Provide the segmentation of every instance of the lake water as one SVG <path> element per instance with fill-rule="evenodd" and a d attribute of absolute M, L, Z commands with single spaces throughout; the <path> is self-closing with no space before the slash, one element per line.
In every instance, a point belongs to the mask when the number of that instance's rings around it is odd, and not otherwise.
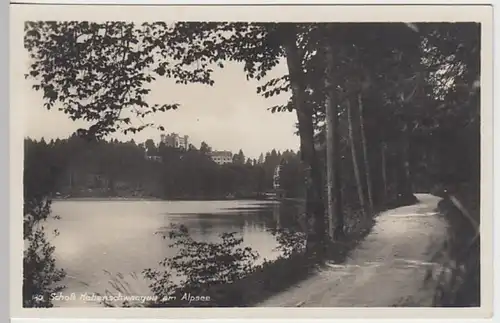
<path fill-rule="evenodd" d="M 58 266 L 66 270 L 67 276 L 64 282 L 66 288 L 61 299 L 54 299 L 55 306 L 64 307 L 97 306 L 94 302 L 82 299 L 81 294 L 103 293 L 111 289 L 110 278 L 121 273 L 130 286 L 126 288 L 136 296 L 145 296 L 151 293 L 141 273 L 145 268 L 160 269 L 159 262 L 166 257 L 174 256 L 176 251 L 168 246 L 169 241 L 164 240 L 161 232 L 167 232 L 171 224 L 185 224 L 194 240 L 210 242 L 218 241 L 220 233 L 235 232 L 244 239 L 243 245 L 251 247 L 261 255 L 257 262 L 278 257 L 276 239 L 269 230 L 278 227 L 288 227 L 296 224 L 295 219 L 301 208 L 294 202 L 252 201 L 129 201 L 122 200 L 102 201 L 67 201 L 54 201 L 52 209 L 54 215 L 59 215 L 62 219 L 50 221 L 47 226 L 48 230 L 56 229 L 61 233 L 51 241 L 56 247 L 55 254 Z"/>

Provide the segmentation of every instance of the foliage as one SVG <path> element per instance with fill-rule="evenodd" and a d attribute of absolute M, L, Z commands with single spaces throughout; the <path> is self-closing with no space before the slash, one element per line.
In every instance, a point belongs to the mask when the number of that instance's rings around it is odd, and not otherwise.
<path fill-rule="evenodd" d="M 306 244 L 306 235 L 304 232 L 283 228 L 279 228 L 273 231 L 279 246 L 275 249 L 279 250 L 284 258 L 289 258 L 293 256 L 298 254 L 302 254 L 305 250 Z"/>
<path fill-rule="evenodd" d="M 174 67 L 165 70 L 165 65 L 157 66 L 153 57 L 158 54 L 167 56 L 166 49 L 162 44 L 156 44 L 152 37 L 157 31 L 158 26 L 154 24 L 144 24 L 138 27 L 131 23 L 119 22 L 104 23 L 80 22 L 73 21 L 65 22 L 42 22 L 26 22 L 24 44 L 34 62 L 26 76 L 34 81 L 33 89 L 42 92 L 46 100 L 45 107 L 49 109 L 56 107 L 74 120 L 84 120 L 92 124 L 89 129 L 80 129 L 80 134 L 90 139 L 99 138 L 122 129 L 124 133 L 140 131 L 152 124 L 131 125 L 131 115 L 142 118 L 151 113 L 177 108 L 177 104 L 151 105 L 145 99 L 150 91 L 149 85 L 154 79 L 154 68 L 172 75 L 186 77 L 185 73 Z M 190 75 L 196 78 L 198 73 L 194 72 Z"/>
<path fill-rule="evenodd" d="M 46 220 L 57 217 L 51 215 L 51 200 L 46 197 L 51 193 L 53 180 L 52 175 L 46 168 L 39 169 L 37 163 L 43 161 L 46 156 L 43 149 L 37 149 L 27 144 L 25 148 L 24 183 L 23 231 L 24 248 L 23 259 L 23 307 L 53 307 L 50 295 L 62 291 L 64 287 L 61 282 L 65 276 L 65 271 L 57 267 L 54 255 L 54 248 L 48 239 L 48 234 L 43 225 Z M 55 231 L 51 234 L 56 237 L 59 233 Z"/>
<path fill-rule="evenodd" d="M 442 274 L 436 277 L 437 286 L 434 302 L 434 306 L 477 306 L 481 305 L 480 292 L 480 234 L 479 230 L 480 220 L 480 125 L 479 121 L 480 111 L 479 91 L 480 67 L 480 24 L 454 24 L 430 25 L 435 29 L 430 33 L 428 50 L 435 65 L 440 62 L 447 68 L 431 75 L 430 83 L 436 84 L 436 79 L 447 86 L 434 87 L 440 91 L 435 92 L 436 100 L 435 105 L 436 109 L 432 118 L 434 127 L 423 127 L 428 138 L 424 169 L 430 174 L 434 183 L 443 188 L 439 194 L 445 199 L 439 204 L 439 209 L 449 222 L 448 242 L 436 256 L 444 255 Z M 424 31 L 428 26 L 421 26 Z"/>
<path fill-rule="evenodd" d="M 258 258 L 258 254 L 249 247 L 241 247 L 242 239 L 236 237 L 236 233 L 224 233 L 220 235 L 221 242 L 202 242 L 196 241 L 190 236 L 187 228 L 182 225 L 178 226 L 172 224 L 169 233 L 163 237 L 171 240 L 169 247 L 179 251 L 173 258 L 166 258 L 159 264 L 166 269 L 162 271 L 147 269 L 144 272 L 145 277 L 151 281 L 150 288 L 159 299 L 159 303 L 167 297 L 182 294 L 187 292 L 192 293 L 202 294 L 214 286 L 230 284 L 245 277 L 254 270 L 254 261 Z M 173 273 L 182 280 L 177 284 L 172 283 Z"/>
<path fill-rule="evenodd" d="M 59 284 L 65 276 L 65 271 L 61 269 L 57 268 L 54 256 L 54 248 L 47 239 L 47 235 L 44 231 L 44 227 L 39 224 L 45 221 L 39 219 L 45 217 L 50 211 L 50 202 L 44 201 L 45 206 L 39 206 L 36 211 L 27 211 L 25 219 L 25 235 L 24 240 L 26 245 L 23 257 L 23 307 L 52 307 L 51 295 L 63 290 L 66 286 Z M 26 220 L 27 216 L 31 219 Z"/>
<path fill-rule="evenodd" d="M 169 247 L 179 249 L 179 253 L 171 259 L 166 260 L 166 264 L 181 275 L 187 279 L 183 283 L 193 287 L 209 286 L 214 284 L 229 283 L 236 281 L 252 270 L 254 260 L 258 259 L 258 254 L 247 247 L 243 248 L 239 247 L 244 239 L 235 237 L 236 232 L 220 234 L 221 241 L 217 243 L 199 242 L 195 241 L 189 234 L 186 226 L 180 226 L 178 230 L 169 232 L 169 238 L 175 241 Z"/>
<path fill-rule="evenodd" d="M 231 195 L 237 198 L 258 198 L 262 193 L 273 189 L 273 173 L 277 165 L 284 164 L 283 173 L 280 180 L 282 188 L 288 197 L 302 197 L 301 172 L 298 153 L 288 150 L 281 152 L 274 150 L 266 154 L 261 163 L 243 163 L 238 160 L 233 163 L 218 166 L 207 153 L 211 148 L 204 142 L 198 151 L 194 146 L 187 150 L 168 147 L 163 144 L 157 145 L 151 138 L 141 145 L 132 141 L 124 142 L 102 140 L 89 142 L 76 136 L 66 139 L 58 139 L 47 143 L 30 139 L 24 140 L 28 152 L 38 150 L 46 156 L 41 160 L 32 159 L 32 154 L 27 154 L 26 159 L 31 163 L 36 163 L 45 170 L 53 170 L 53 174 L 47 174 L 47 180 L 52 181 L 53 193 L 58 192 L 60 197 L 98 196 L 151 197 L 170 199 L 224 199 Z M 159 161 L 148 160 L 145 155 L 161 157 Z M 44 188 L 44 183 L 40 182 L 39 186 Z M 236 156 L 243 154 L 241 150 Z"/>
<path fill-rule="evenodd" d="M 436 259 L 442 263 L 443 267 L 439 273 L 433 277 L 429 272 L 428 281 L 433 278 L 436 284 L 436 290 L 433 301 L 435 306 L 458 307 L 481 306 L 480 289 L 480 243 L 478 199 L 471 187 L 462 187 L 459 199 L 454 195 L 447 196 L 440 204 L 439 208 L 449 222 L 449 229 L 447 245 L 435 255 Z M 467 192 L 467 196 L 463 198 L 463 192 Z M 464 200 L 467 206 L 462 205 Z M 444 258 L 439 260 L 438 256 Z"/>

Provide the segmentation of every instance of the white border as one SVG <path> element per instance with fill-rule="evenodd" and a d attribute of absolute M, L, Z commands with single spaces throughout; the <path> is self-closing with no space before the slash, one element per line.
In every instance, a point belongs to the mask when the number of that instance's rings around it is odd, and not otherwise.
<path fill-rule="evenodd" d="M 319 5 L 317 4 L 326 5 L 402 5 L 414 4 L 419 5 L 481 5 L 481 4 L 490 5 L 493 1 L 479 0 L 474 1 L 466 0 L 451 0 L 438 2 L 434 0 L 407 0 L 403 1 L 393 0 L 382 0 L 378 1 L 356 0 L 345 1 L 333 0 L 312 0 L 308 1 L 300 0 L 236 0 L 231 1 L 225 0 L 208 0 L 204 1 L 176 0 L 149 0 L 145 1 L 137 0 L 123 0 L 119 1 L 105 0 L 13 0 L 12 3 L 41 4 L 55 4 L 59 5 L 63 4 L 76 5 L 84 4 L 113 5 L 130 5 L 130 4 L 145 5 L 233 5 Z"/>
<path fill-rule="evenodd" d="M 368 308 L 304 308 L 274 309 L 270 308 L 162 309 L 40 309 L 21 309 L 22 259 L 22 230 L 21 219 L 22 210 L 23 120 L 22 98 L 24 89 L 16 84 L 21 84 L 23 66 L 16 52 L 23 50 L 22 37 L 10 38 L 10 82 L 11 86 L 10 123 L 10 161 L 11 167 L 10 186 L 11 190 L 10 221 L 11 238 L 10 275 L 11 317 L 40 318 L 58 317 L 89 318 L 237 318 L 245 317 L 264 318 L 456 318 L 491 317 L 492 311 L 492 200 L 492 137 L 493 133 L 492 86 L 492 11 L 490 7 L 470 6 L 330 6 L 263 6 L 211 6 L 185 7 L 133 6 L 127 7 L 102 6 L 12 5 L 11 10 L 10 35 L 21 35 L 24 20 L 92 20 L 97 21 L 114 20 L 147 21 L 158 20 L 170 21 L 179 20 L 283 21 L 296 22 L 308 21 L 329 22 L 375 22 L 402 21 L 411 22 L 432 21 L 437 22 L 480 21 L 482 25 L 481 101 L 482 139 L 481 144 L 482 194 L 481 274 L 483 279 L 481 286 L 483 307 L 475 309 L 413 308 Z"/>

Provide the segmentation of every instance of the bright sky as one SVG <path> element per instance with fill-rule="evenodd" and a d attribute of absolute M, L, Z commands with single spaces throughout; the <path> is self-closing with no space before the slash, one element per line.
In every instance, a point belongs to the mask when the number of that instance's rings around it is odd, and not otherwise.
<path fill-rule="evenodd" d="M 272 113 L 267 109 L 276 104 L 285 103 L 288 98 L 286 94 L 275 98 L 265 99 L 256 93 L 257 82 L 247 81 L 241 65 L 235 63 L 226 65 L 225 69 L 216 71 L 214 75 L 215 85 L 211 87 L 203 85 L 179 85 L 168 79 L 157 80 L 152 86 L 152 90 L 147 101 L 151 103 L 178 103 L 182 105 L 178 110 L 155 114 L 151 119 L 145 119 L 145 122 L 151 121 L 164 126 L 167 133 L 175 132 L 190 137 L 190 142 L 199 148 L 201 141 L 205 141 L 215 150 L 230 150 L 236 153 L 241 148 L 247 157 L 258 158 L 261 152 L 266 152 L 275 149 L 282 151 L 288 149 L 298 150 L 299 138 L 294 134 L 296 118 L 295 112 Z M 31 81 L 25 81 L 26 95 L 23 100 L 26 123 L 25 135 L 34 138 L 65 138 L 83 125 L 79 122 L 74 122 L 63 113 L 56 110 L 47 111 L 43 107 L 42 94 L 31 89 Z M 122 134 L 114 136 L 120 140 L 128 140 L 132 138 L 139 143 L 150 138 L 158 142 L 161 132 L 151 127 L 138 134 L 125 136 Z M 274 70 L 272 75 L 281 76 L 287 73 L 286 67 L 283 63 Z"/>

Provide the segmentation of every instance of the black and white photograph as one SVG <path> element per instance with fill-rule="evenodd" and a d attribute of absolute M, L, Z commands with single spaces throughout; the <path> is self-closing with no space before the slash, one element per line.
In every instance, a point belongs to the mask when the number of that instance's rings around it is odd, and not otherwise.
<path fill-rule="evenodd" d="M 294 7 L 295 17 L 287 20 L 288 7 L 262 7 L 262 15 L 241 5 L 236 19 L 220 14 L 204 20 L 192 12 L 217 12 L 217 8 L 185 6 L 177 19 L 174 14 L 142 16 L 143 6 L 39 6 L 21 21 L 17 14 L 11 42 L 23 44 L 16 52 L 14 98 L 19 137 L 19 165 L 22 169 L 23 223 L 19 214 L 10 218 L 19 228 L 19 282 L 16 300 L 22 308 L 81 309 L 113 308 L 121 313 L 138 308 L 477 308 L 491 308 L 492 269 L 492 250 L 491 229 L 490 188 L 483 181 L 492 171 L 482 158 L 491 154 L 485 131 L 491 131 L 492 98 L 483 95 L 485 85 L 491 97 L 491 65 L 484 65 L 485 49 L 491 56 L 491 18 L 486 7 L 478 17 L 489 17 L 486 24 L 472 13 L 481 7 L 471 7 L 469 20 L 448 15 L 442 21 L 419 14 L 418 8 L 408 8 L 405 15 L 377 16 L 362 6 L 356 8 L 367 13 L 364 19 L 336 14 L 332 20 L 300 18 L 301 7 Z M 175 7 L 159 6 L 148 10 L 167 13 Z M 32 5 L 17 5 L 18 12 Z M 316 11 L 340 9 L 317 7 Z M 47 13 L 57 7 L 57 15 Z"/>

